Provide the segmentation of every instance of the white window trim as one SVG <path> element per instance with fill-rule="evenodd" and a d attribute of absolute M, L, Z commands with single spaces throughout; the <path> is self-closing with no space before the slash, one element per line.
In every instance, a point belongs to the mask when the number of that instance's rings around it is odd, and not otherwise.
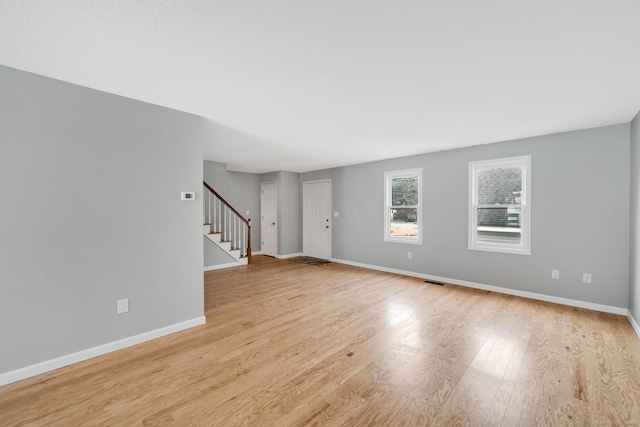
<path fill-rule="evenodd" d="M 389 242 L 411 244 L 422 245 L 422 168 L 385 172 L 384 179 L 385 179 L 384 214 L 384 241 Z M 417 237 L 412 237 L 390 236 L 390 219 L 391 197 L 391 190 L 390 186 L 391 180 L 395 178 L 411 177 L 418 176 L 418 205 L 416 206 L 417 212 Z"/>
<path fill-rule="evenodd" d="M 531 155 L 506 158 L 473 162 L 469 162 L 469 190 L 468 249 L 473 250 L 527 255 L 531 255 Z M 520 205 L 510 205 L 516 207 L 521 207 L 521 215 L 520 219 L 521 229 L 521 241 L 520 245 L 492 243 L 493 244 L 481 243 L 477 241 L 477 212 L 478 206 L 477 181 L 478 171 L 483 169 L 510 166 L 518 166 L 523 167 L 523 172 L 522 176 L 523 182 L 523 192 Z"/>

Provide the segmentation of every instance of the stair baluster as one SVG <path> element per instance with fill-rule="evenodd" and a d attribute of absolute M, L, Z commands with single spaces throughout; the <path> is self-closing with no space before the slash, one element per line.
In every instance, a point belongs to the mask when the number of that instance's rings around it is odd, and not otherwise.
<path fill-rule="evenodd" d="M 209 235 L 218 235 L 214 241 L 222 243 L 228 243 L 232 251 L 238 251 L 234 258 L 246 259 L 248 265 L 251 263 L 251 220 L 245 218 L 240 214 L 214 190 L 205 182 L 203 182 L 203 192 L 204 196 L 203 217 Z"/>

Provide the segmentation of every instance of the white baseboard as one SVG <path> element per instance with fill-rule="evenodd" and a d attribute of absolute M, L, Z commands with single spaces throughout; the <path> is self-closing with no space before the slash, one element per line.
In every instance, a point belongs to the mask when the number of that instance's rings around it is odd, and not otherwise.
<path fill-rule="evenodd" d="M 387 272 L 441 282 L 500 293 L 564 305 L 588 309 L 603 312 L 627 316 L 629 311 L 625 308 L 617 307 L 582 301 L 523 291 L 490 285 L 430 275 L 408 271 L 377 266 L 332 258 L 331 261 L 338 263 Z"/>
<path fill-rule="evenodd" d="M 291 253 L 293 254 L 288 254 L 282 255 L 278 254 L 275 258 L 280 259 L 286 259 L 295 257 L 299 256 L 303 256 L 303 253 Z"/>
<path fill-rule="evenodd" d="M 108 343 L 39 363 L 0 374 L 0 386 L 8 384 L 60 368 L 128 347 L 197 326 L 207 323 L 204 315 L 196 318 L 143 333 Z"/>
<path fill-rule="evenodd" d="M 204 269 L 205 272 L 214 270 L 221 269 L 243 265 L 237 262 L 231 262 L 233 263 L 228 263 L 215 265 L 211 266 L 205 266 Z"/>
<path fill-rule="evenodd" d="M 640 339 L 640 326 L 633 316 L 629 310 L 627 313 L 627 317 L 629 320 L 635 332 L 639 339 Z"/>

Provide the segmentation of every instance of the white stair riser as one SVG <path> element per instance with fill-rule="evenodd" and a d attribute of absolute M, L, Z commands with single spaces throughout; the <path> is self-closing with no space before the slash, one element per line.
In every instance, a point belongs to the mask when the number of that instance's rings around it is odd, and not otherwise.
<path fill-rule="evenodd" d="M 221 234 L 211 234 L 207 232 L 203 234 L 206 236 L 212 241 L 216 243 L 220 243 L 221 239 Z"/>
<path fill-rule="evenodd" d="M 203 228 L 203 232 L 206 236 L 208 234 L 212 231 L 210 225 L 204 225 Z"/>
<path fill-rule="evenodd" d="M 241 264 L 247 265 L 247 258 L 241 258 L 240 250 L 231 250 L 231 242 L 220 242 L 221 234 L 209 234 L 208 229 L 205 229 L 204 235 L 210 240 L 226 252 Z"/>
<path fill-rule="evenodd" d="M 207 235 L 204 235 L 221 248 L 228 252 L 232 251 L 231 250 L 231 242 L 221 242 L 220 239 L 220 235 L 212 234 L 205 234 Z"/>

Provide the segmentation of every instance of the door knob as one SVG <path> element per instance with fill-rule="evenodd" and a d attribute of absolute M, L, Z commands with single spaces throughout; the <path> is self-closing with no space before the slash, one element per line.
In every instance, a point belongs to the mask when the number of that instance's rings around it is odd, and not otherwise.
<path fill-rule="evenodd" d="M 329 229 L 329 226 L 327 224 L 326 228 Z"/>
<path fill-rule="evenodd" d="M 274 222 L 270 224 L 273 226 L 275 226 L 276 223 Z"/>

